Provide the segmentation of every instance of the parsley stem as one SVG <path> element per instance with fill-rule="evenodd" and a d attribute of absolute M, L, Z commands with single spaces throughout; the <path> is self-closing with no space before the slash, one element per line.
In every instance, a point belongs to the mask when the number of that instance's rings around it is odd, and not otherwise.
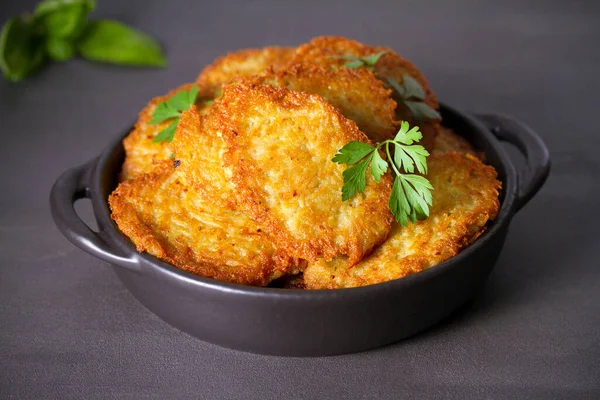
<path fill-rule="evenodd" d="M 398 170 L 394 163 L 389 150 L 389 145 L 391 141 L 389 140 L 385 140 L 381 145 L 385 144 L 386 146 L 386 153 L 388 157 L 388 162 L 392 167 L 394 171 L 395 171 L 397 176 L 400 176 L 401 174 Z"/>

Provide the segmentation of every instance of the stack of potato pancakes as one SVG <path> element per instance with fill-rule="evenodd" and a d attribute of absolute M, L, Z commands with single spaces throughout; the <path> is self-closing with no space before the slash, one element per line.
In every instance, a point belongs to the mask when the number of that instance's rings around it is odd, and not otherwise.
<path fill-rule="evenodd" d="M 234 52 L 216 60 L 202 71 L 195 81 L 151 101 L 141 113 L 136 126 L 123 141 L 126 154 L 119 185 L 109 197 L 113 220 L 140 252 L 146 252 L 182 270 L 222 281 L 250 285 L 310 289 L 331 289 L 362 286 L 392 280 L 422 271 L 452 257 L 479 237 L 498 212 L 500 183 L 493 167 L 483 164 L 484 154 L 476 152 L 464 138 L 442 126 L 442 118 L 417 118 L 389 84 L 389 78 L 401 84 L 408 75 L 424 89 L 423 104 L 437 111 L 438 103 L 422 73 L 410 62 L 388 48 L 366 45 L 340 37 L 319 37 L 296 48 L 271 47 Z M 433 186 L 433 204 L 428 218 L 403 226 L 395 221 L 388 206 L 392 180 L 389 169 L 379 182 L 368 176 L 366 190 L 343 202 L 341 195 L 344 166 L 331 161 L 339 149 L 353 140 L 373 144 L 395 137 L 402 120 L 418 126 L 424 137 L 420 142 L 430 153 L 426 177 Z M 181 91 L 195 88 L 199 93 L 190 109 L 182 112 L 172 141 L 155 141 L 156 136 L 172 122 L 150 123 L 156 107 Z M 371 56 L 383 53 L 374 65 L 352 66 L 347 61 Z"/>

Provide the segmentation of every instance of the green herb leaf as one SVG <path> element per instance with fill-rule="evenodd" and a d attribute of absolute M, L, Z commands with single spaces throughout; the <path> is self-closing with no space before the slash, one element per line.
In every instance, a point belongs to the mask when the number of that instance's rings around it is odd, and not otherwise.
<path fill-rule="evenodd" d="M 11 81 L 20 81 L 33 73 L 43 65 L 46 60 L 45 53 L 44 41 L 34 33 L 34 27 L 29 18 L 19 16 L 8 20 L 4 25 L 0 33 L 0 68 L 5 78 Z"/>
<path fill-rule="evenodd" d="M 193 86 L 190 90 L 180 90 L 168 99 L 158 104 L 153 112 L 150 124 L 157 124 L 172 118 L 177 118 L 181 116 L 181 112 L 188 110 L 193 103 L 194 105 L 198 92 L 197 86 Z"/>
<path fill-rule="evenodd" d="M 358 141 L 351 141 L 341 148 L 331 161 L 341 164 L 355 164 L 364 157 L 375 149 L 375 147 L 365 143 Z"/>
<path fill-rule="evenodd" d="M 352 197 L 357 193 L 364 191 L 366 187 L 366 174 L 374 152 L 373 152 L 357 164 L 347 169 L 343 173 L 343 177 L 344 183 L 342 189 L 342 201 L 346 201 Z"/>
<path fill-rule="evenodd" d="M 387 161 L 382 158 L 377 150 L 373 151 L 373 155 L 371 163 L 371 167 L 370 171 L 376 182 L 380 182 L 381 176 L 387 171 L 388 165 Z"/>
<path fill-rule="evenodd" d="M 34 12 L 34 19 L 36 23 L 42 26 L 45 34 L 53 38 L 74 39 L 80 35 L 87 23 L 88 14 L 95 8 L 95 1 L 91 0 L 44 0 L 37 5 Z"/>
<path fill-rule="evenodd" d="M 402 120 L 400 129 L 394 139 L 394 140 L 407 145 L 411 145 L 413 142 L 417 142 L 422 139 L 422 135 L 420 131 L 418 126 L 416 126 L 411 129 L 408 122 Z"/>
<path fill-rule="evenodd" d="M 150 124 L 157 124 L 169 119 L 173 118 L 177 118 L 181 116 L 180 111 L 171 107 L 167 102 L 163 102 L 158 104 L 155 109 L 152 115 L 152 119 L 150 120 Z"/>
<path fill-rule="evenodd" d="M 167 127 L 157 134 L 157 135 L 153 140 L 154 143 L 165 142 L 169 143 L 173 140 L 179 120 L 179 118 L 176 119 L 176 120 Z"/>
<path fill-rule="evenodd" d="M 375 65 L 383 55 L 387 53 L 387 50 L 379 53 L 363 57 L 358 57 L 346 55 L 332 56 L 330 58 L 336 58 L 349 60 L 350 61 L 344 64 L 345 68 L 354 69 L 365 67 L 372 71 L 373 71 Z"/>
<path fill-rule="evenodd" d="M 394 143 L 394 162 L 398 168 L 398 169 L 402 169 L 410 173 L 414 173 L 414 162 L 407 152 L 404 151 L 404 146 L 398 143 Z"/>
<path fill-rule="evenodd" d="M 388 83 L 396 92 L 398 96 L 398 100 L 408 107 L 414 119 L 418 122 L 422 122 L 426 120 L 431 120 L 440 119 L 441 117 L 439 113 L 424 102 L 426 94 L 424 90 L 421 86 L 418 81 L 406 74 L 403 77 L 403 83 L 401 84 L 391 77 L 386 78 Z"/>
<path fill-rule="evenodd" d="M 388 77 L 387 80 L 389 84 L 397 93 L 400 98 L 400 100 L 405 100 L 403 99 L 407 98 L 406 93 L 406 89 L 392 77 Z"/>
<path fill-rule="evenodd" d="M 404 193 L 403 186 L 401 182 L 402 179 L 400 175 L 395 177 L 390 197 L 388 204 L 390 210 L 395 217 L 396 221 L 400 222 L 402 226 L 406 226 L 408 222 L 407 216 L 408 214 L 407 210 L 411 208 L 408 202 L 406 194 Z"/>
<path fill-rule="evenodd" d="M 166 66 L 166 60 L 158 43 L 151 37 L 119 22 L 108 20 L 98 20 L 88 24 L 77 44 L 77 50 L 83 57 L 89 60 L 129 66 L 147 66 L 162 67 Z"/>
<path fill-rule="evenodd" d="M 344 64 L 344 66 L 350 69 L 355 69 L 360 68 L 364 66 L 364 64 L 361 60 L 357 59 L 356 60 L 350 61 Z"/>
<path fill-rule="evenodd" d="M 404 226 L 410 221 L 414 222 L 418 219 L 426 218 L 429 214 L 429 207 L 432 203 L 432 186 L 424 176 L 414 175 L 415 167 L 418 172 L 423 174 L 427 173 L 427 166 L 426 159 L 429 154 L 423 146 L 414 144 L 419 141 L 422 137 L 418 127 L 411 128 L 404 120 L 394 140 L 387 140 L 374 147 L 367 144 L 355 141 L 350 142 L 341 148 L 332 160 L 337 163 L 351 165 L 343 173 L 344 183 L 342 189 L 342 201 L 345 201 L 366 189 L 366 177 L 369 172 L 378 183 L 388 169 L 388 163 L 391 163 L 392 170 L 395 175 L 394 183 L 388 205 L 396 220 Z M 378 150 L 384 146 L 388 157 L 388 161 L 382 158 Z M 390 147 L 393 147 L 393 158 L 390 152 Z"/>
<path fill-rule="evenodd" d="M 189 90 L 181 90 L 176 93 L 170 98 L 158 104 L 153 112 L 150 124 L 158 124 L 168 120 L 175 119 L 174 122 L 157 134 L 157 135 L 152 141 L 156 143 L 161 142 L 170 142 L 173 140 L 177 125 L 181 116 L 182 112 L 187 110 L 195 103 L 198 93 L 198 88 L 194 86 Z"/>
<path fill-rule="evenodd" d="M 432 120 L 441 118 L 441 115 L 435 110 L 426 104 L 422 102 L 414 101 L 405 101 L 404 103 L 410 110 L 414 118 L 418 121 L 423 121 L 427 119 Z"/>
<path fill-rule="evenodd" d="M 74 57 L 75 49 L 73 45 L 70 41 L 60 38 L 49 37 L 46 43 L 46 51 L 50 58 L 56 61 L 62 62 Z"/>
<path fill-rule="evenodd" d="M 381 57 L 387 53 L 388 53 L 388 51 L 384 51 L 373 55 L 366 56 L 361 58 L 362 61 L 369 66 L 374 67 Z"/>
<path fill-rule="evenodd" d="M 188 109 L 194 103 L 198 93 L 198 89 L 195 85 L 190 91 L 182 90 L 178 92 L 165 102 L 171 108 L 177 111 L 184 111 Z"/>
<path fill-rule="evenodd" d="M 416 80 L 411 76 L 407 74 L 403 74 L 403 85 L 406 90 L 405 98 L 416 98 L 420 100 L 425 100 L 426 94 L 424 90 L 417 80 Z"/>

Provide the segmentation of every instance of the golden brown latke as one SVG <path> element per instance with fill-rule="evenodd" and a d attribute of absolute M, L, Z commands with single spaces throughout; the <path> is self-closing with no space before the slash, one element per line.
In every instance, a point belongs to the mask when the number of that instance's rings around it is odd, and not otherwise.
<path fill-rule="evenodd" d="M 456 134 L 451 128 L 441 127 L 435 139 L 435 143 L 433 151 L 433 154 L 439 154 L 453 151 L 465 154 L 469 154 L 478 158 L 483 162 L 485 158 L 483 152 L 477 152 L 469 142 L 464 138 Z"/>
<path fill-rule="evenodd" d="M 470 244 L 484 232 L 486 223 L 496 217 L 500 206 L 498 196 L 501 184 L 497 179 L 497 173 L 493 167 L 485 165 L 475 157 L 454 152 L 442 154 L 433 154 L 428 159 L 429 172 L 427 176 L 434 188 L 433 195 L 433 203 L 429 218 L 404 227 L 397 223 L 393 224 L 389 238 L 379 247 L 353 267 L 349 267 L 346 259 L 337 258 L 330 262 L 320 260 L 309 264 L 304 273 L 304 281 L 308 289 L 330 289 L 363 286 L 401 278 L 422 271 L 454 256 L 462 249 Z"/>
<path fill-rule="evenodd" d="M 438 109 L 438 102 L 436 97 L 429 87 L 424 75 L 410 62 L 389 48 L 378 46 L 370 46 L 341 37 L 330 36 L 316 37 L 307 44 L 299 46 L 289 63 L 306 63 L 315 64 L 327 67 L 342 67 L 349 61 L 337 57 L 342 55 L 358 57 L 364 57 L 386 51 L 376 64 L 374 70 L 375 75 L 387 84 L 387 78 L 390 77 L 403 84 L 405 73 L 417 80 L 426 93 L 425 103 L 434 109 Z M 430 151 L 433 147 L 433 141 L 439 127 L 439 120 L 420 122 L 415 121 L 407 107 L 399 102 L 396 111 L 396 119 L 408 121 L 412 125 L 419 125 L 423 134 L 422 144 Z"/>
<path fill-rule="evenodd" d="M 369 142 L 368 138 L 349 120 L 319 96 L 266 85 L 258 85 L 241 80 L 223 87 L 223 96 L 213 105 L 207 119 L 220 114 L 222 126 L 218 133 L 225 139 L 228 149 L 224 157 L 226 166 L 231 168 L 233 181 L 236 187 L 234 196 L 238 207 L 254 219 L 271 234 L 276 245 L 291 256 L 313 261 L 320 257 L 330 259 L 338 255 L 347 255 L 352 263 L 356 263 L 375 246 L 382 242 L 387 236 L 392 217 L 387 204 L 391 188 L 390 178 L 386 175 L 379 184 L 370 180 L 366 190 L 351 201 L 341 202 L 342 172 L 346 168 L 331 161 L 339 148 L 353 140 Z M 191 134 L 186 145 L 192 148 L 202 148 Z M 193 161 L 194 169 L 205 168 L 202 163 Z"/>
<path fill-rule="evenodd" d="M 235 77 L 257 75 L 261 73 L 269 67 L 279 68 L 288 63 L 290 58 L 295 52 L 295 48 L 278 47 L 274 46 L 260 49 L 246 49 L 230 53 L 217 59 L 211 64 L 202 70 L 196 80 L 197 84 L 203 87 L 207 87 L 213 94 L 217 92 L 221 85 L 229 82 Z"/>
<path fill-rule="evenodd" d="M 364 69 L 353 70 L 344 68 L 336 70 L 325 69 L 316 65 L 304 64 L 294 64 L 286 68 L 278 71 L 270 69 L 262 76 L 254 77 L 251 82 L 259 84 L 267 84 L 312 94 L 318 94 L 327 102 L 335 107 L 346 117 L 356 122 L 360 130 L 366 134 L 372 141 L 379 142 L 394 136 L 397 131 L 395 116 L 396 103 L 391 99 L 391 90 L 385 88 L 380 80 L 376 79 L 372 73 Z"/>
<path fill-rule="evenodd" d="M 192 187 L 218 207 L 235 209 L 234 192 L 234 186 L 231 180 L 231 170 L 224 165 L 223 156 L 227 148 L 222 136 L 223 127 L 222 116 L 216 110 L 218 99 L 205 116 L 201 116 L 197 108 L 193 106 L 187 111 L 183 112 L 177 127 L 171 146 L 180 164 L 181 178 L 187 185 Z"/>
<path fill-rule="evenodd" d="M 132 240 L 139 252 L 146 252 L 185 271 L 227 282 L 263 286 L 284 274 L 298 273 L 299 264 L 275 248 L 267 236 L 256 223 L 241 213 L 221 207 L 184 184 L 179 170 L 174 167 L 172 162 L 163 161 L 151 172 L 121 183 L 109 198 L 113 218 L 122 232 Z"/>
<path fill-rule="evenodd" d="M 168 121 L 153 125 L 149 123 L 152 118 L 152 115 L 157 105 L 169 99 L 181 90 L 189 90 L 195 85 L 191 83 L 183 85 L 163 96 L 154 98 L 140 113 L 138 120 L 134 128 L 130 133 L 123 141 L 126 155 L 121 174 L 121 180 L 130 179 L 152 170 L 155 164 L 164 160 L 168 160 L 172 152 L 170 144 L 165 142 L 155 143 L 153 141 L 154 137 L 161 131 L 172 123 L 172 121 Z M 209 107 L 206 101 L 210 99 L 210 93 L 201 87 L 199 87 L 199 92 L 196 103 L 199 107 L 200 113 L 204 113 Z"/>

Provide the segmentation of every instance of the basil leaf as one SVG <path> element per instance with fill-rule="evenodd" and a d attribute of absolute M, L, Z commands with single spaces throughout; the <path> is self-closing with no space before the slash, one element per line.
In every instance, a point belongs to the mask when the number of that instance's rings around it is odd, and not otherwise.
<path fill-rule="evenodd" d="M 75 38 L 79 36 L 83 30 L 87 22 L 88 15 L 95 7 L 95 2 L 92 0 L 46 0 L 38 4 L 34 12 L 34 19 L 36 23 L 41 25 L 48 36 L 55 38 Z"/>
<path fill-rule="evenodd" d="M 50 37 L 46 42 L 46 51 L 50 58 L 56 61 L 65 61 L 73 57 L 75 49 L 72 43 L 67 40 L 60 38 L 56 38 Z"/>
<path fill-rule="evenodd" d="M 41 67 L 46 60 L 43 41 L 34 34 L 32 22 L 23 17 L 14 17 L 5 23 L 0 34 L 0 68 L 6 79 L 13 81 L 19 81 L 27 77 Z"/>
<path fill-rule="evenodd" d="M 77 44 L 77 50 L 83 57 L 89 60 L 129 66 L 145 66 L 162 67 L 166 66 L 166 60 L 158 43 L 152 37 L 118 22 L 109 20 L 98 20 L 88 24 Z"/>

